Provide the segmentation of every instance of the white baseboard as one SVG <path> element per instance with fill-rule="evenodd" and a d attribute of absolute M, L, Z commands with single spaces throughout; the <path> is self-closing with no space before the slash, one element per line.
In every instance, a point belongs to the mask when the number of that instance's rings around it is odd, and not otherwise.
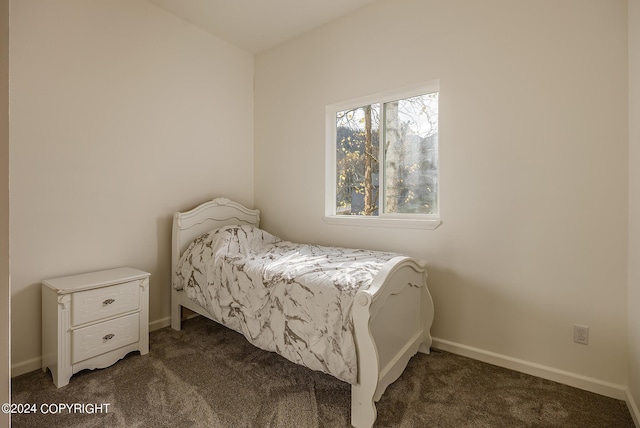
<path fill-rule="evenodd" d="M 574 373 L 561 370 L 519 359 L 464 345 L 437 338 L 433 338 L 433 347 L 442 350 L 467 357 L 501 367 L 506 368 L 563 384 L 620 400 L 627 401 L 630 396 L 627 392 L 627 387 Z"/>
<path fill-rule="evenodd" d="M 627 387 L 626 394 L 626 399 L 627 405 L 629 409 L 633 419 L 636 427 L 640 428 L 640 411 L 629 389 Z"/>
<path fill-rule="evenodd" d="M 166 317 L 161 319 L 153 321 L 149 323 L 149 331 L 151 332 L 165 327 L 170 326 L 171 317 Z"/>
<path fill-rule="evenodd" d="M 12 364 L 11 369 L 11 377 L 14 377 L 37 370 L 41 369 L 42 365 L 41 357 L 37 357 L 31 359 L 14 364 Z"/>

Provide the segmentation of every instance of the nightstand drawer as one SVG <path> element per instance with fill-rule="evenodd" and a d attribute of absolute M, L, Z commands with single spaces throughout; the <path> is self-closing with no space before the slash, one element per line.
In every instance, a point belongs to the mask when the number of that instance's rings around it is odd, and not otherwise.
<path fill-rule="evenodd" d="M 72 325 L 77 326 L 86 323 L 114 316 L 139 309 L 140 292 L 139 289 L 140 281 L 136 280 L 118 285 L 93 289 L 72 294 Z"/>
<path fill-rule="evenodd" d="M 139 312 L 119 318 L 82 328 L 72 331 L 72 364 L 76 363 L 138 341 L 139 339 Z"/>

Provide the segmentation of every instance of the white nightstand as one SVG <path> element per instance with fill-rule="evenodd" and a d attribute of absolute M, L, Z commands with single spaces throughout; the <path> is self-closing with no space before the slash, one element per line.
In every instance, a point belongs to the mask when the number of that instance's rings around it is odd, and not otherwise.
<path fill-rule="evenodd" d="M 67 385 L 72 375 L 84 369 L 104 368 L 113 364 L 130 352 L 139 350 L 141 355 L 148 354 L 148 305 L 149 273 L 126 267 L 44 280 L 42 284 L 42 370 L 51 369 L 54 384 L 58 387 Z"/>

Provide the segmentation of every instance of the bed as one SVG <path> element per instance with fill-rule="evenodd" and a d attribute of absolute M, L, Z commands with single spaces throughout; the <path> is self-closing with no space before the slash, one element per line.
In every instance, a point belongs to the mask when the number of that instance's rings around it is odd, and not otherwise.
<path fill-rule="evenodd" d="M 377 416 L 375 404 L 390 384 L 400 377 L 411 357 L 418 352 L 429 353 L 432 341 L 430 331 L 433 318 L 433 303 L 427 288 L 425 265 L 405 256 L 397 254 L 295 244 L 282 240 L 259 229 L 260 212 L 225 198 L 218 198 L 204 203 L 189 211 L 174 213 L 172 236 L 172 280 L 171 327 L 180 331 L 183 307 L 243 333 L 248 340 L 261 348 L 276 352 L 295 362 L 316 370 L 321 370 L 351 384 L 351 424 L 356 427 L 371 427 Z M 316 292 L 308 281 L 322 280 L 329 276 L 335 285 Z M 270 306 L 275 311 L 248 316 L 240 313 L 249 306 L 260 308 Z M 280 288 L 280 294 L 267 305 L 259 298 L 267 295 L 272 284 Z M 269 273 L 257 261 L 270 260 L 280 267 L 278 273 Z M 207 273 L 203 273 L 202 253 L 212 253 L 219 254 L 214 262 L 209 260 Z M 349 277 L 345 286 L 338 287 L 338 278 Z M 286 311 L 293 308 L 298 312 L 281 315 L 277 310 Z M 329 260 L 329 267 L 318 267 L 325 259 Z M 223 300 L 231 303 L 220 310 Z M 240 289 L 243 283 L 249 284 L 247 290 Z M 202 274 L 209 283 L 203 285 Z M 347 260 L 358 260 L 351 266 Z M 308 259 L 300 259 L 302 252 Z M 338 299 L 338 304 L 327 299 Z"/>

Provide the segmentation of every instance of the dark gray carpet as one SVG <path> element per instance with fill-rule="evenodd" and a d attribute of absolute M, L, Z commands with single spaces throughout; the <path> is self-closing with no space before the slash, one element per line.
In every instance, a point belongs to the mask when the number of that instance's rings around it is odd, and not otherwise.
<path fill-rule="evenodd" d="M 183 330 L 179 332 L 166 328 L 150 333 L 150 354 L 141 357 L 136 351 L 107 369 L 81 372 L 73 376 L 69 385 L 56 390 L 48 372 L 36 371 L 12 379 L 12 399 L 14 403 L 35 403 L 38 409 L 41 404 L 62 403 L 109 403 L 108 413 L 18 414 L 12 416 L 13 427 L 266 427 L 349 427 L 350 386 L 330 376 L 298 366 L 275 354 L 259 350 L 251 345 L 240 335 L 201 317 L 183 322 Z M 435 349 L 430 355 L 418 354 L 411 361 L 402 377 L 389 387 L 378 404 L 378 427 L 635 427 L 624 402 L 490 365 Z"/>

